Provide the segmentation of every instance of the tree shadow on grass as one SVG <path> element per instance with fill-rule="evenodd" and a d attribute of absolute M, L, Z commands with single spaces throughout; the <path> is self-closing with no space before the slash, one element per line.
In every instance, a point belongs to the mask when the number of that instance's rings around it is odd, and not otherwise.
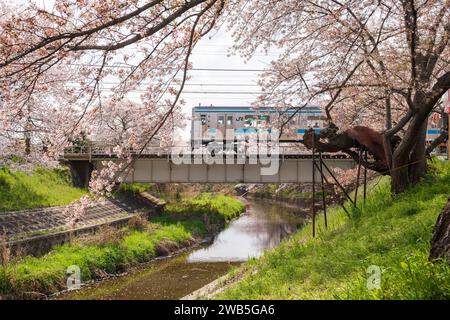
<path fill-rule="evenodd" d="M 41 206 L 45 206 L 47 200 L 45 196 L 36 192 L 30 184 L 23 181 L 15 173 L 8 171 L 0 170 L 0 212 L 5 211 L 11 211 L 32 208 Z"/>

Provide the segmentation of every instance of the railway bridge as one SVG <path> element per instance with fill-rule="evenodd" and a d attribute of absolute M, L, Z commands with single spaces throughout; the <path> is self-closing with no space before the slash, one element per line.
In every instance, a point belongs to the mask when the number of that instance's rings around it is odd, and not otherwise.
<path fill-rule="evenodd" d="M 301 183 L 313 181 L 313 159 L 311 153 L 288 152 L 281 147 L 279 153 L 270 155 L 270 161 L 278 161 L 275 171 L 267 173 L 267 165 L 262 161 L 258 161 L 259 155 L 248 154 L 241 157 L 232 157 L 224 158 L 222 162 L 209 164 L 202 161 L 198 162 L 193 154 L 191 157 L 191 161 L 180 163 L 180 158 L 175 159 L 173 153 L 156 148 L 152 148 L 140 154 L 131 167 L 122 177 L 125 182 L 179 183 Z M 62 160 L 69 164 L 77 185 L 87 186 L 93 170 L 102 168 L 106 161 L 124 161 L 116 156 L 111 147 L 85 146 L 87 147 L 75 147 L 66 149 Z M 323 154 L 324 164 L 331 170 L 332 168 L 349 169 L 355 167 L 355 161 L 344 154 Z M 316 168 L 316 177 L 320 177 Z"/>

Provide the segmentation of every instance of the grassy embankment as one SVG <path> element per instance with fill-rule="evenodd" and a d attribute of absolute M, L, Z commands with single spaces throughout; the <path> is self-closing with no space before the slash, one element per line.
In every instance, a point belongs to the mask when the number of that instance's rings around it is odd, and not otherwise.
<path fill-rule="evenodd" d="M 30 175 L 23 172 L 10 170 L 6 168 L 0 168 L 0 211 L 9 211 L 33 208 L 55 206 L 68 204 L 78 199 L 87 192 L 85 189 L 76 188 L 71 186 L 70 177 L 68 170 L 59 169 L 51 170 L 40 168 L 36 168 Z"/>
<path fill-rule="evenodd" d="M 269 199 L 273 200 L 293 203 L 300 202 L 307 202 L 311 201 L 312 195 L 312 191 L 308 191 L 303 188 L 298 188 L 303 185 L 291 184 L 281 189 L 279 184 L 263 184 L 265 185 L 260 185 L 250 191 L 247 195 L 248 196 L 255 198 Z M 333 195 L 330 190 L 325 190 L 325 194 L 327 199 L 331 200 Z M 321 190 L 315 192 L 316 198 L 321 198 L 322 196 Z"/>
<path fill-rule="evenodd" d="M 360 210 L 353 210 L 349 216 L 340 208 L 329 209 L 329 228 L 325 231 L 321 217 L 317 236 L 314 240 L 311 236 L 311 226 L 307 226 L 277 248 L 258 259 L 253 259 L 233 272 L 235 276 L 241 275 L 242 279 L 220 294 L 217 298 L 236 299 L 424 299 L 450 299 L 450 266 L 445 262 L 432 263 L 428 261 L 429 245 L 434 224 L 450 193 L 450 164 L 441 162 L 435 162 L 431 173 L 417 186 L 398 196 L 391 196 L 389 189 L 389 178 L 384 178 L 371 189 L 365 206 L 360 205 Z M 367 282 L 372 283 L 375 268 L 369 266 L 378 266 L 381 270 L 381 285 L 379 289 L 368 289 Z"/>
<path fill-rule="evenodd" d="M 31 292 L 52 293 L 65 288 L 67 276 L 66 271 L 69 266 L 76 265 L 80 267 L 82 281 L 86 281 L 96 278 L 97 274 L 116 273 L 125 270 L 129 266 L 148 261 L 158 255 L 164 254 L 190 244 L 197 239 L 206 235 L 210 230 L 210 225 L 208 221 L 219 221 L 224 224 L 244 211 L 245 207 L 242 203 L 231 197 L 221 196 L 202 195 L 191 200 L 186 199 L 177 204 L 169 203 L 163 215 L 153 219 L 149 222 L 137 219 L 131 220 L 128 227 L 120 230 L 105 232 L 97 237 L 86 241 L 82 240 L 56 247 L 46 255 L 38 258 L 29 256 L 11 261 L 0 268 L 0 295 L 8 295 L 19 296 L 24 292 Z M 137 186 L 124 186 L 132 191 L 143 191 Z"/>

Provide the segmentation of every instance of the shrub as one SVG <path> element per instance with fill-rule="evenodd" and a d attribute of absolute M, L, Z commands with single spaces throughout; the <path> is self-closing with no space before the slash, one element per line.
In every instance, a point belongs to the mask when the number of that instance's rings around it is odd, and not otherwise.
<path fill-rule="evenodd" d="M 142 192 L 152 190 L 154 186 L 152 183 L 140 183 L 134 182 L 136 183 L 121 183 L 118 190 L 119 194 L 132 195 Z"/>
<path fill-rule="evenodd" d="M 146 227 L 148 223 L 148 222 L 147 218 L 143 215 L 142 214 L 138 214 L 131 217 L 128 222 L 128 227 L 133 230 L 144 230 Z"/>

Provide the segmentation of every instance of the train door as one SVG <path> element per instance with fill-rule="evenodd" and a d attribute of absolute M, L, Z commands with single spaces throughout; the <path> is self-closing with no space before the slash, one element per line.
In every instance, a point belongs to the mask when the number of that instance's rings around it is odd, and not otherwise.
<path fill-rule="evenodd" d="M 226 124 L 226 120 L 227 116 L 225 113 L 218 113 L 217 118 L 217 126 L 216 139 L 220 139 L 223 140 L 225 135 Z"/>
<path fill-rule="evenodd" d="M 257 122 L 258 129 L 261 129 L 266 130 L 270 129 L 270 116 L 266 114 L 262 114 L 264 115 L 259 115 L 258 120 L 258 124 Z"/>
<path fill-rule="evenodd" d="M 215 136 L 217 129 L 217 113 L 210 112 L 212 113 L 208 113 L 207 119 L 207 123 L 205 133 L 205 140 L 209 141 L 208 142 L 213 140 Z"/>
<path fill-rule="evenodd" d="M 233 132 L 234 126 L 234 114 L 230 113 L 227 113 L 225 117 L 225 127 L 224 136 L 227 140 L 228 139 L 231 137 L 227 137 L 227 130 L 232 130 Z"/>
<path fill-rule="evenodd" d="M 307 129 L 307 124 L 308 126 L 307 119 L 304 113 L 300 113 L 299 115 L 298 122 L 297 131 L 297 135 L 298 139 L 300 139 L 302 138 L 304 133 Z"/>
<path fill-rule="evenodd" d="M 297 139 L 297 130 L 299 118 L 299 115 L 297 111 L 297 113 L 291 117 L 286 126 L 287 128 L 287 130 L 286 131 L 288 136 L 288 140 L 293 140 Z"/>
<path fill-rule="evenodd" d="M 234 140 L 236 141 L 244 139 L 245 133 L 245 114 L 241 113 L 233 113 L 232 127 L 234 130 Z"/>
<path fill-rule="evenodd" d="M 242 113 L 234 113 L 233 116 L 233 127 L 235 131 L 235 133 L 244 129 L 244 125 L 245 117 Z"/>
<path fill-rule="evenodd" d="M 255 132 L 256 130 L 257 119 L 255 114 L 246 114 L 244 118 L 244 124 L 245 132 L 252 133 L 250 132 Z"/>
<path fill-rule="evenodd" d="M 202 142 L 205 138 L 205 136 L 207 125 L 207 115 L 205 114 L 193 112 L 192 114 L 191 135 L 191 144 L 192 148 L 196 148 L 200 146 L 201 146 Z"/>

